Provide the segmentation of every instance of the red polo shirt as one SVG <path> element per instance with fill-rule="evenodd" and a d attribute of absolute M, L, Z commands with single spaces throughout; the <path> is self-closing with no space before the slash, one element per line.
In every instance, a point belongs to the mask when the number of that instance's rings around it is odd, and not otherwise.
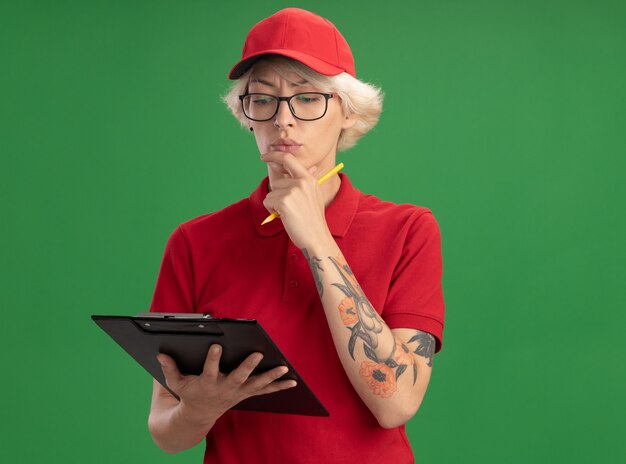
<path fill-rule="evenodd" d="M 220 418 L 206 438 L 205 463 L 326 463 L 413 462 L 413 455 L 403 427 L 383 429 L 355 392 L 339 360 L 309 266 L 301 251 L 291 242 L 280 220 L 261 226 L 268 213 L 262 203 L 269 189 L 267 176 L 249 197 L 216 212 L 207 214 L 181 224 L 172 234 L 167 243 L 150 311 L 210 313 L 214 317 L 257 319 L 329 412 L 331 417 L 313 417 L 231 410 Z M 407 204 L 394 204 L 362 193 L 353 187 L 345 174 L 340 173 L 341 187 L 325 213 L 329 229 L 365 294 L 390 328 L 413 328 L 429 332 L 436 337 L 436 352 L 441 349 L 444 314 L 441 243 L 438 225 L 430 209 Z"/>

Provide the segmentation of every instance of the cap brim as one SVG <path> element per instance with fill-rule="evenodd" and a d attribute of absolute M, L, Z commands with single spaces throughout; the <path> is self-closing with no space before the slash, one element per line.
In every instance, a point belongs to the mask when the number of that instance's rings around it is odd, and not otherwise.
<path fill-rule="evenodd" d="M 280 55 L 294 59 L 304 64 L 320 74 L 332 76 L 337 75 L 345 71 L 345 70 L 314 57 L 304 53 L 291 50 L 274 49 L 272 50 L 267 50 L 252 55 L 238 62 L 231 70 L 228 76 L 229 80 L 234 80 L 238 79 L 254 64 L 265 56 L 270 55 Z"/>

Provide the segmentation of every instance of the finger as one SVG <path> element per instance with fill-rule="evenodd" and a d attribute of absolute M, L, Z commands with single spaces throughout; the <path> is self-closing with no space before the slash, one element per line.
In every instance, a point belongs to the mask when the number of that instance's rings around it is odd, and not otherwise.
<path fill-rule="evenodd" d="M 288 368 L 285 366 L 279 366 L 264 373 L 256 376 L 250 377 L 249 382 L 249 387 L 251 391 L 260 390 L 264 388 L 268 385 L 280 378 L 288 372 Z"/>
<path fill-rule="evenodd" d="M 271 189 L 270 193 L 302 186 L 307 182 L 307 179 L 313 180 L 317 180 L 315 175 L 318 170 L 318 166 L 314 166 L 307 169 L 308 177 L 306 178 L 294 178 L 287 174 L 286 177 L 274 179 L 271 184 Z"/>
<path fill-rule="evenodd" d="M 282 165 L 283 169 L 287 171 L 292 178 L 298 178 L 307 177 L 309 174 L 307 169 L 293 154 L 285 152 L 275 151 L 271 151 L 261 155 L 261 160 L 267 163 L 276 163 Z"/>
<path fill-rule="evenodd" d="M 203 375 L 213 379 L 217 378 L 219 374 L 219 363 L 221 356 L 222 351 L 222 347 L 218 344 L 213 344 L 209 349 L 206 358 L 203 369 Z"/>
<path fill-rule="evenodd" d="M 288 389 L 293 388 L 297 386 L 297 382 L 294 380 L 286 380 L 282 381 L 277 381 L 273 382 L 262 389 L 256 392 L 255 395 L 267 394 Z"/>
<path fill-rule="evenodd" d="M 281 199 L 285 195 L 274 195 L 270 196 L 269 195 L 262 201 L 263 205 L 267 210 L 269 212 L 276 212 L 280 214 L 282 209 L 283 203 Z M 274 191 L 269 193 L 275 193 Z"/>
<path fill-rule="evenodd" d="M 288 372 L 289 372 L 289 368 L 286 366 L 280 366 L 263 373 L 263 374 L 252 376 L 248 381 L 248 385 L 250 390 L 254 395 L 259 394 L 255 392 L 263 390 L 273 383 L 275 383 Z M 283 381 L 287 381 L 285 378 Z"/>
<path fill-rule="evenodd" d="M 276 192 L 284 189 L 288 189 L 292 187 L 297 184 L 298 181 L 294 180 L 291 176 L 288 175 L 288 177 L 277 179 L 272 182 L 272 190 L 268 193 Z"/>
<path fill-rule="evenodd" d="M 295 156 L 290 153 L 285 153 L 285 155 L 283 158 L 283 164 L 284 168 L 288 171 L 293 178 L 305 178 L 310 177 L 308 170 Z"/>
<path fill-rule="evenodd" d="M 254 353 L 249 356 L 235 369 L 227 376 L 227 380 L 233 384 L 238 386 L 243 384 L 248 378 L 252 372 L 259 364 L 263 357 L 262 353 Z"/>
<path fill-rule="evenodd" d="M 278 176 L 280 178 L 291 178 L 291 176 L 283 167 L 282 161 L 281 163 L 275 162 L 267 162 L 266 164 L 270 170 L 275 172 Z"/>
<path fill-rule="evenodd" d="M 261 160 L 266 163 L 270 164 L 274 164 L 278 165 L 282 167 L 283 163 L 283 159 L 286 153 L 284 152 L 271 150 L 267 152 L 260 155 Z"/>
<path fill-rule="evenodd" d="M 167 386 L 176 392 L 178 384 L 182 381 L 183 377 L 178 369 L 174 360 L 169 356 L 162 353 L 158 353 L 157 358 L 158 362 L 161 364 L 162 370 L 164 374 Z"/>
<path fill-rule="evenodd" d="M 266 164 L 271 168 L 272 168 L 277 171 L 281 172 L 283 171 L 283 167 L 282 163 L 272 162 L 267 162 Z"/>

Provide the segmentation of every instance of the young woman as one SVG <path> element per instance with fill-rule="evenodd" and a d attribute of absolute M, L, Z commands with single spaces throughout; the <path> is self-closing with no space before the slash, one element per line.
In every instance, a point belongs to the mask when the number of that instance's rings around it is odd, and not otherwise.
<path fill-rule="evenodd" d="M 424 207 L 381 201 L 354 188 L 344 172 L 319 185 L 317 180 L 336 165 L 336 151 L 349 148 L 376 124 L 382 108 L 381 90 L 357 80 L 349 45 L 331 22 L 305 10 L 287 8 L 254 25 L 248 35 L 242 57 L 228 76 L 236 81 L 224 100 L 238 120 L 253 133 L 268 175 L 250 196 L 221 210 L 185 222 L 175 230 L 168 241 L 150 310 L 162 312 L 198 312 L 220 317 L 257 319 L 329 412 L 328 418 L 231 410 L 242 399 L 295 387 L 294 380 L 281 380 L 287 369 L 281 366 L 257 376 L 250 375 L 263 355 L 254 353 L 228 375 L 219 372 L 220 345 L 211 346 L 201 376 L 181 376 L 172 357 L 159 355 L 168 386 L 180 396 L 180 402 L 155 381 L 148 428 L 158 446 L 170 454 L 187 449 L 206 439 L 205 463 L 266 462 L 414 462 L 403 425 L 416 413 L 424 397 L 430 378 L 434 353 L 441 348 L 444 308 L 441 284 L 442 264 L 439 227 L 431 211 Z M 264 218 L 276 211 L 280 217 L 263 225 Z"/>

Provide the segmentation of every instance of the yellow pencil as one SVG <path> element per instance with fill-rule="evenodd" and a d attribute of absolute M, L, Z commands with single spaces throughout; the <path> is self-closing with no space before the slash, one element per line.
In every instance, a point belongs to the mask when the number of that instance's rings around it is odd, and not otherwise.
<path fill-rule="evenodd" d="M 318 185 L 320 185 L 326 181 L 344 167 L 344 163 L 340 163 L 319 179 L 317 181 Z M 280 216 L 277 212 L 273 212 L 263 221 L 261 225 L 268 223 Z"/>

